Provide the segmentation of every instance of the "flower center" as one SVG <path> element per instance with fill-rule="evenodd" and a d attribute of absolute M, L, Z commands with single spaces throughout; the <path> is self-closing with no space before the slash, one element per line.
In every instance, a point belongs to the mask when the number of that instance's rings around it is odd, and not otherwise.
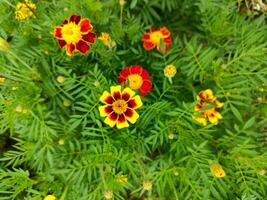
<path fill-rule="evenodd" d="M 161 32 L 157 31 L 153 32 L 152 32 L 150 36 L 150 39 L 152 43 L 159 45 L 160 44 L 160 40 L 163 38 L 163 34 Z"/>
<path fill-rule="evenodd" d="M 66 42 L 67 44 L 74 43 L 74 44 L 80 42 L 78 41 L 82 39 L 82 36 L 80 30 L 80 26 L 77 25 L 73 23 L 69 23 L 65 25 L 62 28 L 62 37 Z"/>
<path fill-rule="evenodd" d="M 116 100 L 112 105 L 112 109 L 113 109 L 115 113 L 120 114 L 124 113 L 127 109 L 128 105 L 126 101 L 124 100 L 119 99 L 121 100 Z"/>
<path fill-rule="evenodd" d="M 129 87 L 132 89 L 138 89 L 142 86 L 143 82 L 142 77 L 138 74 L 133 74 L 128 76 L 129 83 Z"/>

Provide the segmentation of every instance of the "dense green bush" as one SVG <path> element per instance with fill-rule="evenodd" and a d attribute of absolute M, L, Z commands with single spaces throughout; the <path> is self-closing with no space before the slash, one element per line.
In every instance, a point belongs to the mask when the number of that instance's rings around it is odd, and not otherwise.
<path fill-rule="evenodd" d="M 266 46 L 267 42 L 266 7 L 261 1 L 253 0 L 130 0 L 123 1 L 115 0 L 33 0 L 27 3 L 32 15 L 25 18 L 18 11 L 18 0 L 0 0 L 0 131 L 0 199 L 33 200 L 53 200 L 55 196 L 58 200 L 139 199 L 161 200 L 188 199 L 238 199 L 242 200 L 255 199 L 263 200 L 267 198 L 267 180 L 265 172 L 267 168 L 267 65 Z M 141 96 L 143 106 L 137 110 L 140 116 L 136 122 L 127 128 L 120 129 L 109 127 L 100 116 L 98 107 L 102 104 L 99 100 L 104 91 L 109 91 L 111 86 L 119 85 L 117 78 L 122 69 L 134 65 L 141 65 L 150 75 L 153 88 L 146 96 Z M 54 36 L 54 28 L 75 13 L 90 19 L 94 32 L 99 36 L 105 32 L 110 34 L 111 43 L 106 43 L 97 38 L 89 51 L 85 56 L 77 52 L 72 56 L 67 56 L 65 50 L 60 49 Z M 206 126 L 202 126 L 192 118 L 197 101 L 197 93 L 210 88 L 219 101 L 225 104 L 218 110 L 223 117 L 217 125 L 210 123 Z M 172 41 L 167 52 L 154 50 L 148 51 L 143 47 L 142 37 L 152 26 L 156 28 L 166 27 L 170 30 Z M 164 76 L 164 67 L 171 64 L 176 67 L 177 73 L 172 79 Z M 218 178 L 212 169 L 214 163 L 220 163 L 218 170 L 226 174 Z"/>

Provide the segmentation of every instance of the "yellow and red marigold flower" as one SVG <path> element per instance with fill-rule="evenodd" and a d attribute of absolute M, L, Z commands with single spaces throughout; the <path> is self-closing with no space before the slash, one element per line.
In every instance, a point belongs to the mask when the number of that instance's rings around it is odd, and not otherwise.
<path fill-rule="evenodd" d="M 121 93 L 121 86 L 111 86 L 110 91 L 110 93 L 106 91 L 104 92 L 100 98 L 100 101 L 106 105 L 100 106 L 99 107 L 100 117 L 106 117 L 105 121 L 103 121 L 111 127 L 113 127 L 116 125 L 119 129 L 130 126 L 129 125 L 127 121 L 128 121 L 133 124 L 136 122 L 139 117 L 139 114 L 134 110 L 142 106 L 142 102 L 139 95 L 136 95 L 134 91 L 131 89 L 127 87 Z"/>
<path fill-rule="evenodd" d="M 161 45 L 161 41 L 162 41 L 164 45 L 165 51 L 167 53 L 169 48 L 169 44 L 173 41 L 172 40 L 170 36 L 170 31 L 165 27 L 157 29 L 154 29 L 152 26 L 149 33 L 145 33 L 143 36 L 142 41 L 143 39 L 143 47 L 147 50 L 149 51 L 155 48 L 160 52 L 162 52 Z"/>
<path fill-rule="evenodd" d="M 54 30 L 54 36 L 57 38 L 60 48 L 64 48 L 65 47 L 67 55 L 72 56 L 77 49 L 79 52 L 83 54 L 87 53 L 90 49 L 90 44 L 93 44 L 95 41 L 96 35 L 93 31 L 93 27 L 90 22 L 88 18 L 83 19 L 82 20 L 80 15 L 72 15 L 69 19 L 64 21 L 62 26 L 57 26 Z"/>
<path fill-rule="evenodd" d="M 210 166 L 210 168 L 212 175 L 218 178 L 222 178 L 226 176 L 226 174 L 222 166 L 218 163 L 212 163 Z"/>
<path fill-rule="evenodd" d="M 138 66 L 131 66 L 123 69 L 120 73 L 118 78 L 117 79 L 119 82 L 120 83 L 124 82 L 126 84 L 133 90 L 138 89 L 142 96 L 144 96 L 149 92 L 152 90 L 152 84 L 148 72 L 140 66 L 136 65 Z"/>
<path fill-rule="evenodd" d="M 195 120 L 205 126 L 207 125 L 207 120 L 216 125 L 217 124 L 218 124 L 219 119 L 222 119 L 222 117 L 220 113 L 215 109 L 217 108 L 221 108 L 223 105 L 223 103 L 219 102 L 213 94 L 212 90 L 208 89 L 204 91 L 201 91 L 197 96 L 198 103 L 194 108 L 194 109 L 196 113 L 192 116 L 194 120 Z"/>

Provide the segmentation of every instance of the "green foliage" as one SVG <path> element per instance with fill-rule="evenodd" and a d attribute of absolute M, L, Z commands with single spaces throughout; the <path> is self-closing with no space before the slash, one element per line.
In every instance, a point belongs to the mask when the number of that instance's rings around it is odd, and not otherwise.
<path fill-rule="evenodd" d="M 48 194 L 53 194 L 60 200 L 74 200 L 103 199 L 103 193 L 107 190 L 113 190 L 114 199 L 152 199 L 162 200 L 183 199 L 221 199 L 264 200 L 267 196 L 267 176 L 261 173 L 267 170 L 267 150 L 266 146 L 267 132 L 267 69 L 266 45 L 267 41 L 266 17 L 263 13 L 253 17 L 240 13 L 236 0 L 186 0 L 127 0 L 125 5 L 121 6 L 117 0 L 83 0 L 77 1 L 57 0 L 32 0 L 36 5 L 35 18 L 19 21 L 15 19 L 16 0 L 0 0 L 0 36 L 8 41 L 11 48 L 10 52 L 0 52 L 0 77 L 6 77 L 5 82 L 0 84 L 0 199 L 11 200 L 41 200 Z M 143 107 L 137 110 L 140 116 L 136 124 L 124 129 L 109 128 L 100 116 L 98 109 L 100 95 L 111 86 L 118 84 L 116 79 L 121 69 L 133 65 L 140 65 L 146 69 L 152 77 L 153 91 L 142 99 Z M 116 43 L 114 47 L 107 47 L 98 39 L 92 46 L 89 54 L 69 57 L 58 46 L 52 33 L 55 26 L 74 13 L 90 19 L 96 33 L 107 32 Z M 225 103 L 220 111 L 223 117 L 217 126 L 210 124 L 204 127 L 196 123 L 192 118 L 198 92 L 209 88 L 213 90 L 217 99 Z M 172 43 L 167 54 L 160 53 L 155 50 L 148 52 L 142 46 L 142 34 L 148 31 L 150 26 L 159 27 L 165 26 L 171 31 Z M 212 175 L 209 164 L 213 161 L 219 161 L 226 173 L 225 178 L 217 178 Z M 178 72 L 170 84 L 162 71 L 167 64 L 174 64 Z M 143 180 L 149 180 L 153 185 L 150 191 L 143 190 Z M 126 175 L 129 181 L 121 183 L 115 180 L 119 175 Z M 56 81 L 59 75 L 65 78 L 63 82 Z"/>

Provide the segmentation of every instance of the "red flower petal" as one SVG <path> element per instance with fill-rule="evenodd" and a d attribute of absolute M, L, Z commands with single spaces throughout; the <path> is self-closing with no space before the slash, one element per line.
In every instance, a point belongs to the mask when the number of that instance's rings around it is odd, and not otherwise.
<path fill-rule="evenodd" d="M 104 109 L 106 113 L 107 114 L 111 114 L 109 113 L 113 112 L 112 106 L 111 105 L 106 107 L 104 108 L 106 109 Z"/>
<path fill-rule="evenodd" d="M 165 36 L 169 36 L 170 35 L 170 31 L 165 27 L 164 27 L 160 29 L 160 32 Z"/>
<path fill-rule="evenodd" d="M 89 46 L 85 41 L 81 40 L 76 44 L 77 51 L 78 49 L 80 52 L 85 54 L 85 53 L 89 51 L 90 47 Z"/>
<path fill-rule="evenodd" d="M 111 97 L 113 96 L 110 96 L 106 97 L 107 98 L 103 101 L 106 102 L 108 104 L 112 104 L 114 101 L 115 100 Z"/>
<path fill-rule="evenodd" d="M 73 23 L 78 24 L 80 22 L 81 18 L 81 16 L 79 15 L 72 15 L 69 20 L 69 22 L 75 22 Z"/>
<path fill-rule="evenodd" d="M 81 29 L 80 29 L 82 33 L 87 33 L 93 29 L 92 25 L 90 23 L 89 19 L 83 19 L 82 21 L 81 19 L 80 25 Z"/>
<path fill-rule="evenodd" d="M 142 85 L 139 90 L 142 96 L 146 96 L 148 92 L 150 92 L 152 89 L 152 85 L 150 81 L 144 81 Z"/>
<path fill-rule="evenodd" d="M 172 41 L 171 37 L 166 38 L 164 39 L 164 43 L 166 43 L 170 44 Z"/>
<path fill-rule="evenodd" d="M 58 43 L 61 49 L 62 48 L 66 45 L 66 42 L 63 40 L 58 40 Z"/>
<path fill-rule="evenodd" d="M 128 101 L 130 98 L 130 94 L 126 93 L 125 92 L 122 96 L 122 99 L 126 101 Z"/>
<path fill-rule="evenodd" d="M 117 79 L 119 83 L 124 82 L 126 82 L 127 78 L 130 73 L 129 68 L 124 68 L 120 73 L 118 78 Z"/>
<path fill-rule="evenodd" d="M 116 121 L 118 117 L 118 115 L 114 112 L 113 112 L 108 116 L 109 118 L 109 119 L 113 120 L 111 121 Z"/>
<path fill-rule="evenodd" d="M 54 30 L 54 36 L 58 38 L 59 39 L 63 38 L 62 37 L 62 31 L 61 33 L 62 28 L 60 27 L 56 27 Z"/>
<path fill-rule="evenodd" d="M 142 76 L 143 80 L 149 80 L 150 82 L 150 77 L 148 73 L 144 68 L 141 74 L 141 78 Z"/>
<path fill-rule="evenodd" d="M 143 40 L 149 40 L 150 38 L 150 34 L 147 34 L 147 33 L 143 35 Z"/>
<path fill-rule="evenodd" d="M 87 34 L 82 36 L 82 39 L 86 41 L 86 42 L 93 43 L 95 42 L 96 34 L 94 33 L 90 32 Z"/>
<path fill-rule="evenodd" d="M 134 109 L 137 105 L 134 99 L 132 99 L 128 101 L 128 106 L 129 108 L 133 108 Z"/>
<path fill-rule="evenodd" d="M 69 22 L 69 21 L 65 19 L 63 22 L 63 24 L 68 24 Z"/>
<path fill-rule="evenodd" d="M 122 98 L 121 97 L 121 93 L 119 92 L 114 92 L 112 95 L 115 100 Z"/>
<path fill-rule="evenodd" d="M 143 67 L 136 65 L 138 66 L 131 66 L 129 69 L 130 74 L 141 74 L 143 69 L 141 68 Z"/>
<path fill-rule="evenodd" d="M 122 123 L 126 121 L 126 119 L 124 115 L 122 113 L 120 116 L 119 114 L 118 121 L 120 123 Z"/>
<path fill-rule="evenodd" d="M 155 32 L 157 30 L 153 27 L 151 27 L 150 30 L 150 32 Z"/>
<path fill-rule="evenodd" d="M 128 108 L 125 113 L 124 113 L 126 117 L 132 117 L 134 113 L 132 109 Z"/>
<path fill-rule="evenodd" d="M 144 48 L 149 51 L 150 50 L 151 50 L 156 46 L 151 42 L 144 42 L 143 45 Z"/>
<path fill-rule="evenodd" d="M 67 44 L 66 49 L 67 55 L 72 56 L 75 50 L 75 46 L 72 44 Z"/>

